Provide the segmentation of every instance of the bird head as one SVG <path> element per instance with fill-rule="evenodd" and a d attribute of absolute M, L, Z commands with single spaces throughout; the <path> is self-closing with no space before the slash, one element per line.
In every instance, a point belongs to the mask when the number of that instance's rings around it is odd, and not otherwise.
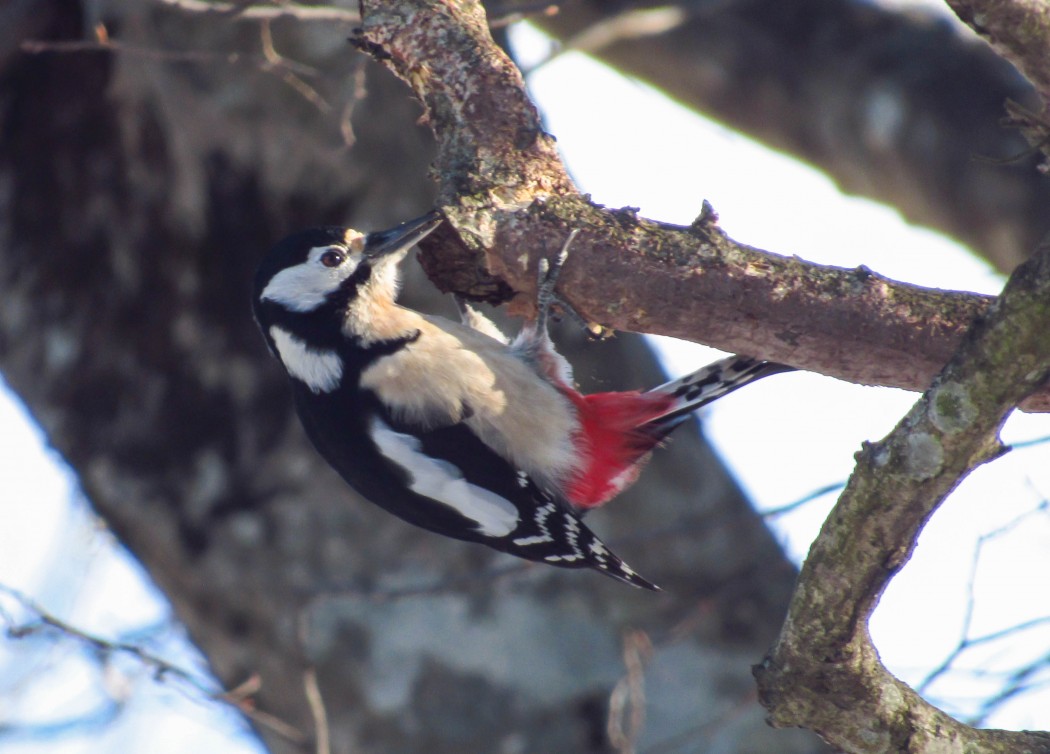
<path fill-rule="evenodd" d="M 348 338 L 364 343 L 398 335 L 394 302 L 398 287 L 397 264 L 412 246 L 439 226 L 443 217 L 435 211 L 390 229 L 366 234 L 343 227 L 320 227 L 293 234 L 275 245 L 261 261 L 255 276 L 253 298 L 254 314 L 270 349 L 292 373 L 313 374 L 305 363 L 324 364 L 310 355 L 309 349 L 321 351 L 335 349 Z"/>
<path fill-rule="evenodd" d="M 256 273 L 253 301 L 257 318 L 263 325 L 278 312 L 307 315 L 324 309 L 343 310 L 354 300 L 366 297 L 378 301 L 394 301 L 398 286 L 397 264 L 411 247 L 435 229 L 442 221 L 441 215 L 435 211 L 387 230 L 364 234 L 353 229 L 337 227 L 319 227 L 293 234 L 276 244 L 263 259 Z"/>

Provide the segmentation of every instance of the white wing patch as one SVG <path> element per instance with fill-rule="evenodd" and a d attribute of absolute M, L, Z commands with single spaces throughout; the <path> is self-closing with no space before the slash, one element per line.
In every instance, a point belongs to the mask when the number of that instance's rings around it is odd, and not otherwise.
<path fill-rule="evenodd" d="M 500 537 L 508 535 L 517 527 L 519 519 L 517 508 L 505 498 L 465 480 L 459 469 L 452 463 L 426 455 L 421 449 L 421 444 L 418 438 L 395 431 L 379 419 L 374 419 L 371 429 L 371 435 L 382 454 L 407 472 L 411 478 L 410 487 L 416 493 L 447 505 L 477 524 L 478 531 L 487 536 Z"/>
<path fill-rule="evenodd" d="M 343 372 L 343 362 L 335 352 L 313 349 L 306 345 L 301 339 L 279 327 L 271 326 L 270 332 L 283 365 L 291 376 L 303 382 L 313 393 L 327 393 L 339 386 Z"/>

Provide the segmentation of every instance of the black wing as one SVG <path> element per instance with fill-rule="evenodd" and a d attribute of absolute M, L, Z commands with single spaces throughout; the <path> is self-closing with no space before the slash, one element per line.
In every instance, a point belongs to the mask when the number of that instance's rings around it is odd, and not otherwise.
<path fill-rule="evenodd" d="M 569 568 L 591 568 L 631 585 L 656 590 L 656 586 L 636 573 L 604 544 L 565 503 L 536 484 L 533 479 L 487 446 L 467 425 L 462 423 L 420 432 L 386 415 L 380 420 L 391 432 L 400 436 L 399 442 L 412 447 L 412 453 L 400 455 L 397 449 L 386 457 L 414 479 L 420 491 L 434 491 L 427 496 L 432 503 L 455 509 L 467 520 L 486 518 L 480 508 L 486 502 L 493 505 L 508 504 L 516 513 L 512 527 L 508 515 L 506 532 L 490 524 L 489 531 L 473 539 L 501 551 L 526 559 Z M 442 491 L 439 478 L 432 478 L 429 490 L 418 479 L 439 472 L 449 480 L 449 486 Z M 471 525 L 475 532 L 483 531 L 484 520 Z M 425 468 L 412 468 L 412 463 L 433 464 Z"/>
<path fill-rule="evenodd" d="M 656 590 L 653 584 L 641 577 L 605 546 L 564 502 L 552 495 L 486 445 L 463 423 L 421 431 L 391 415 L 380 402 L 366 392 L 338 390 L 330 394 L 315 394 L 293 380 L 297 410 L 308 435 L 323 457 L 359 494 L 409 523 L 452 538 L 480 543 L 521 558 L 569 568 L 592 568 L 631 585 Z"/>

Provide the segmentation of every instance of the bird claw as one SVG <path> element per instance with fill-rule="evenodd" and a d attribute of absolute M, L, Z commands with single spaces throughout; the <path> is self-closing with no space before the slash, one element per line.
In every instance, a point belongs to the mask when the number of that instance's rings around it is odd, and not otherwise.
<path fill-rule="evenodd" d="M 536 326 L 539 331 L 545 332 L 551 315 L 552 306 L 556 304 L 562 313 L 584 330 L 589 338 L 600 341 L 611 335 L 611 331 L 599 324 L 591 321 L 584 317 L 563 297 L 557 294 L 555 289 L 559 275 L 569 255 L 571 245 L 578 234 L 580 229 L 572 229 L 558 253 L 552 260 L 541 258 L 538 265 L 537 296 L 536 303 L 537 309 Z"/>

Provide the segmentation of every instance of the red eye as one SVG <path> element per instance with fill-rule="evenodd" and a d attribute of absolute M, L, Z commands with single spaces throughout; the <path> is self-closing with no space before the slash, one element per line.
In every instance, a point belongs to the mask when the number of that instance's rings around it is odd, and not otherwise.
<path fill-rule="evenodd" d="M 334 249 L 329 249 L 321 255 L 320 260 L 323 265 L 330 268 L 336 267 L 342 264 L 345 259 L 344 255 L 340 252 Z"/>

